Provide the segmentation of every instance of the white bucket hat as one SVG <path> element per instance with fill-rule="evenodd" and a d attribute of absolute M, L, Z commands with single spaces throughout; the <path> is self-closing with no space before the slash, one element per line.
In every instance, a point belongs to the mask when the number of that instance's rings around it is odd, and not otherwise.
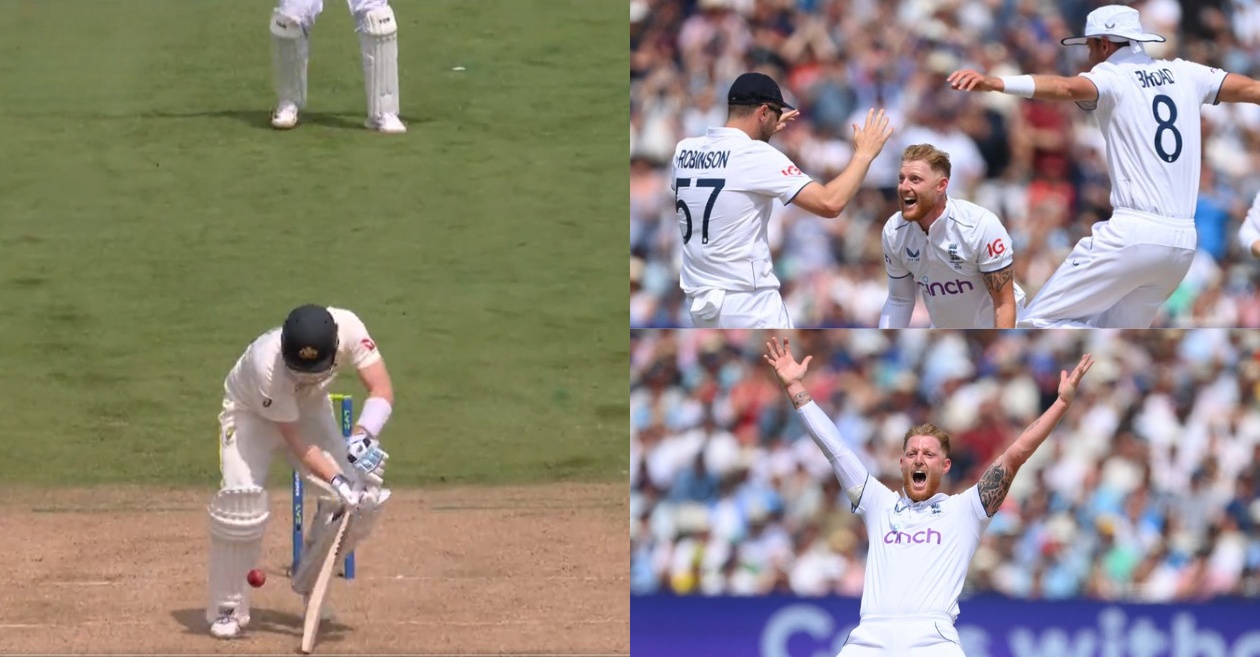
<path fill-rule="evenodd" d="M 1106 5 L 1090 12 L 1087 17 L 1084 36 L 1065 38 L 1060 42 L 1064 45 L 1076 45 L 1085 44 L 1089 38 L 1106 38 L 1113 41 L 1150 42 L 1164 42 L 1165 38 L 1157 34 L 1144 32 L 1140 23 L 1139 13 L 1135 8 L 1119 5 Z"/>

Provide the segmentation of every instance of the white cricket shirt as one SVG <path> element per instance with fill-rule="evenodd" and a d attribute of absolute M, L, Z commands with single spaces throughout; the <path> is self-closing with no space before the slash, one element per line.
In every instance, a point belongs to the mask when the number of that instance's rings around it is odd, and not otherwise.
<path fill-rule="evenodd" d="M 992 328 L 994 324 L 994 305 L 982 275 L 1000 270 L 1014 263 L 1010 236 L 995 214 L 971 202 L 947 197 L 944 211 L 932 224 L 926 234 L 917 224 L 904 219 L 900 211 L 886 222 L 881 236 L 887 273 L 890 278 L 913 277 L 919 297 L 923 300 L 934 328 Z M 1016 285 L 1016 298 L 1023 295 Z"/>
<path fill-rule="evenodd" d="M 748 292 L 758 289 L 779 287 L 779 281 L 774 273 L 767 235 L 767 226 L 775 199 L 787 205 L 811 179 L 785 155 L 767 143 L 752 139 L 741 130 L 732 128 L 710 128 L 704 136 L 685 139 L 678 144 L 672 162 L 671 188 L 676 192 L 676 211 L 683 244 L 681 287 L 689 295 L 708 289 Z"/>
<path fill-rule="evenodd" d="M 1238 243 L 1242 247 L 1244 254 L 1250 255 L 1251 246 L 1255 241 L 1260 240 L 1260 193 L 1257 193 L 1248 211 L 1243 220 L 1238 233 Z"/>
<path fill-rule="evenodd" d="M 1192 223 L 1200 181 L 1201 142 L 1200 107 L 1204 103 L 1216 104 L 1226 72 L 1182 59 L 1156 60 L 1144 53 L 1123 48 L 1082 75 L 1094 83 L 1099 93 L 1096 114 L 1106 145 L 1106 157 L 1111 183 L 1110 200 L 1114 208 L 1125 208 Z M 1090 110 L 1089 103 L 1078 103 Z"/>
<path fill-rule="evenodd" d="M 958 601 L 970 563 L 990 519 L 982 506 L 977 487 L 973 486 L 954 496 L 940 493 L 920 503 L 915 503 L 893 491 L 873 477 L 868 477 L 862 496 L 854 512 L 863 517 L 869 541 L 860 616 L 918 616 L 930 614 L 947 614 L 956 620 L 959 612 Z"/>
<path fill-rule="evenodd" d="M 281 328 L 276 328 L 268 331 L 252 342 L 226 377 L 224 383 L 226 398 L 233 408 L 257 413 L 266 419 L 277 422 L 293 422 L 299 419 L 299 400 L 325 396 L 341 367 L 348 363 L 357 370 L 372 364 L 382 358 L 362 321 L 352 311 L 328 307 L 338 329 L 338 349 L 334 358 L 331 376 L 317 383 L 300 385 L 288 372 L 281 353 Z"/>

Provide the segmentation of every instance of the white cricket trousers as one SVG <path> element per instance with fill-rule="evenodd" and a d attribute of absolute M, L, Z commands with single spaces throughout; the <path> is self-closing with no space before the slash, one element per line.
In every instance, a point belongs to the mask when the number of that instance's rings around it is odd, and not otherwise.
<path fill-rule="evenodd" d="M 950 617 L 943 615 L 900 617 L 863 617 L 857 627 L 852 631 L 839 652 L 838 657 L 965 657 L 958 634 Z"/>
<path fill-rule="evenodd" d="M 1110 220 L 1094 223 L 1090 236 L 1081 240 L 1020 315 L 1017 325 L 1022 328 L 1074 327 L 1079 328 L 1150 328 L 1159 310 L 1183 280 L 1194 258 L 1197 238 L 1193 223 L 1117 208 Z"/>
<path fill-rule="evenodd" d="M 276 424 L 251 411 L 236 408 L 231 401 L 225 399 L 220 417 L 220 467 L 222 475 L 221 489 L 239 489 L 253 486 L 266 487 L 268 471 L 275 451 L 282 450 L 288 463 L 305 476 L 310 476 L 309 470 L 300 465 L 285 443 Z M 303 440 L 317 445 L 335 460 L 343 472 L 351 472 L 345 441 L 327 396 L 319 395 L 299 401 L 299 431 Z"/>
<path fill-rule="evenodd" d="M 792 323 L 785 304 L 777 288 L 764 288 L 749 292 L 741 292 L 721 290 L 708 290 L 693 296 L 688 294 L 687 301 L 694 328 L 718 328 L 725 329 L 750 328 L 793 329 Z"/>
<path fill-rule="evenodd" d="M 298 19 L 306 29 L 310 29 L 323 9 L 323 0 L 277 0 L 277 10 L 284 15 Z M 371 10 L 389 5 L 387 0 L 347 0 L 348 7 L 352 15 L 357 19 Z"/>

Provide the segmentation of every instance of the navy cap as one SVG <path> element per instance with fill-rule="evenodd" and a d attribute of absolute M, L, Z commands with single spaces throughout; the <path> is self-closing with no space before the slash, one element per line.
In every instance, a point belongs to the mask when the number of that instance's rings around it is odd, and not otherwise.
<path fill-rule="evenodd" d="M 796 109 L 784 101 L 779 85 L 769 76 L 759 73 L 750 72 L 740 75 L 731 86 L 728 95 L 728 105 L 748 105 L 773 104 L 788 110 Z"/>

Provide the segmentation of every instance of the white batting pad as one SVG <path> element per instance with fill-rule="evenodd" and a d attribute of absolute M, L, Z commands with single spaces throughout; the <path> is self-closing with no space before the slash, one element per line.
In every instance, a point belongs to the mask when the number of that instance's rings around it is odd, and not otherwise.
<path fill-rule="evenodd" d="M 385 114 L 399 115 L 399 86 L 397 32 L 397 24 L 392 8 L 385 6 L 367 11 L 361 18 L 359 35 L 367 99 L 368 116 L 375 118 Z"/>
<path fill-rule="evenodd" d="M 271 17 L 270 26 L 273 48 L 273 80 L 278 104 L 292 103 L 299 108 L 305 107 L 307 90 L 307 69 L 309 57 L 309 41 L 307 33 L 298 19 L 275 11 Z"/>
<path fill-rule="evenodd" d="M 260 557 L 269 511 L 266 491 L 260 487 L 220 490 L 208 506 L 210 518 L 209 602 L 206 611 L 207 622 L 213 622 L 226 609 L 234 609 L 238 618 L 247 621 L 249 613 L 245 592 L 247 572 L 257 564 Z"/>

